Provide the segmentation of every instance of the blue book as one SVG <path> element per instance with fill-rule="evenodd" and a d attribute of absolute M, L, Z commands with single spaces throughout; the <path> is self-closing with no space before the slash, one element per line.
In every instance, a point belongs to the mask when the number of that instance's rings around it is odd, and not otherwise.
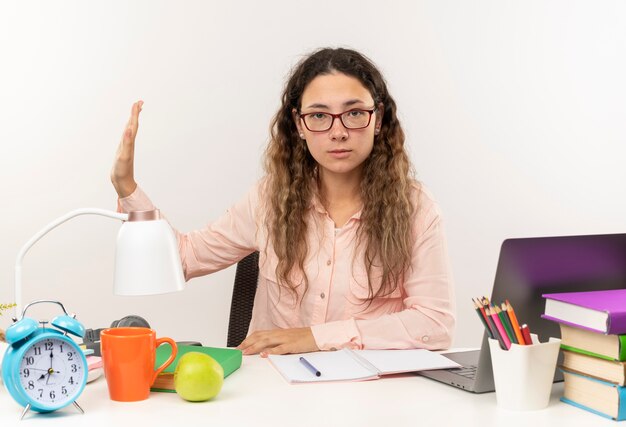
<path fill-rule="evenodd" d="M 562 369 L 565 382 L 564 395 L 560 400 L 564 402 L 604 417 L 619 421 L 626 419 L 626 387 L 594 378 L 578 372 L 569 371 Z"/>

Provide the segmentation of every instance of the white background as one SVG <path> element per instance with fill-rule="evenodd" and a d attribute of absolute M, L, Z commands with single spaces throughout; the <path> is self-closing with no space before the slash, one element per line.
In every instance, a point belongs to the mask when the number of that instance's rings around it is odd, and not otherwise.
<path fill-rule="evenodd" d="M 137 144 L 136 174 L 138 181 L 177 228 L 189 231 L 217 218 L 262 175 L 261 160 L 270 121 L 277 108 L 283 84 L 290 69 L 304 54 L 323 46 L 348 46 L 362 51 L 379 65 L 397 102 L 417 174 L 440 202 L 445 218 L 458 304 L 457 346 L 477 346 L 483 333 L 469 298 L 490 293 L 500 244 L 507 237 L 624 232 L 626 225 L 625 179 L 626 3 L 622 1 L 563 1 L 446 0 L 390 2 L 288 1 L 1 1 L 0 13 L 0 302 L 12 301 L 14 262 L 20 247 L 45 224 L 78 207 L 115 208 L 116 197 L 108 173 L 133 100 L 145 100 Z M 146 317 L 160 335 L 199 340 L 208 345 L 225 345 L 234 268 L 191 281 L 184 293 L 167 296 L 130 298 L 112 295 L 114 245 L 119 223 L 104 217 L 81 217 L 55 230 L 34 247 L 24 260 L 24 302 L 42 298 L 60 299 L 88 327 L 102 327 L 130 313 Z M 9 325 L 9 314 L 0 318 L 0 327 Z"/>

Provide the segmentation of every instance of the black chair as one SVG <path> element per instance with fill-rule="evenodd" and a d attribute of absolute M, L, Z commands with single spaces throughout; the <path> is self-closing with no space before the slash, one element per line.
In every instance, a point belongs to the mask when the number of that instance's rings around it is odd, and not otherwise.
<path fill-rule="evenodd" d="M 258 274 L 259 252 L 253 252 L 238 262 L 235 277 L 232 297 L 227 339 L 227 347 L 236 347 L 244 340 L 247 334 L 251 318 L 253 305 L 258 282 Z"/>

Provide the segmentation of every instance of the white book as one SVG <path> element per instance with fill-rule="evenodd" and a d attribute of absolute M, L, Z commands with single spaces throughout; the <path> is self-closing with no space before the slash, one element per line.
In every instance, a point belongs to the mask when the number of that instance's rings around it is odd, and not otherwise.
<path fill-rule="evenodd" d="M 337 351 L 325 351 L 300 354 L 278 355 L 269 355 L 268 359 L 272 364 L 285 379 L 289 383 L 327 382 L 332 381 L 357 381 L 377 379 L 384 375 L 399 373 L 438 369 L 457 368 L 462 366 L 440 354 L 423 349 L 395 350 L 357 350 L 344 349 Z M 301 361 L 301 356 L 319 372 L 321 376 L 316 376 L 314 372 Z"/>

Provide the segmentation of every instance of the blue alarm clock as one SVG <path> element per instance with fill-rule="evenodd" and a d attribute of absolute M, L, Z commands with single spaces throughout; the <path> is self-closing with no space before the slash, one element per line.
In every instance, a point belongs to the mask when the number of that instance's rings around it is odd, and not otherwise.
<path fill-rule="evenodd" d="M 62 304 L 58 301 L 41 300 L 30 303 L 25 307 L 19 320 L 14 319 L 15 323 L 6 330 L 6 340 L 9 345 L 2 360 L 2 378 L 7 390 L 17 403 L 24 407 L 20 420 L 30 409 L 42 413 L 55 411 L 73 403 L 80 412 L 84 412 L 76 401 L 84 389 L 87 380 L 88 366 L 84 353 L 79 346 L 68 334 L 80 337 L 84 337 L 85 329 L 83 325 L 67 313 Z M 49 324 L 53 327 L 48 327 L 45 321 L 39 322 L 24 315 L 30 306 L 41 303 L 49 303 L 58 304 L 65 313 L 54 318 Z"/>

